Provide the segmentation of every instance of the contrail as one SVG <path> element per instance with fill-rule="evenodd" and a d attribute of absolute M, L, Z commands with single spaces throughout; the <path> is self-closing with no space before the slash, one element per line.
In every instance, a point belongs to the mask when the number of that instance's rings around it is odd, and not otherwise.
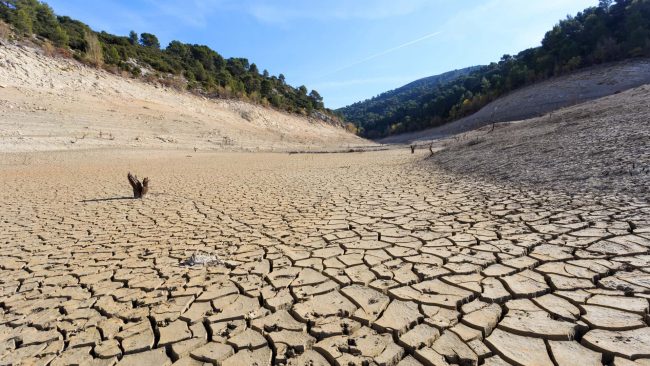
<path fill-rule="evenodd" d="M 372 60 L 393 52 L 398 50 L 412 45 L 436 36 L 443 32 L 439 31 L 424 36 L 414 40 L 410 41 L 389 49 L 383 51 L 363 59 L 339 68 L 321 76 L 321 78 L 327 76 L 337 73 L 344 70 L 358 65 Z"/>

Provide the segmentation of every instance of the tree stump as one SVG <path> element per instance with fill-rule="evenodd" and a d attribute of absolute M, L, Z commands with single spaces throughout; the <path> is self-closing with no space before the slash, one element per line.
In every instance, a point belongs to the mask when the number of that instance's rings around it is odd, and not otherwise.
<path fill-rule="evenodd" d="M 136 177 L 129 172 L 127 176 L 129 182 L 133 189 L 134 199 L 140 199 L 147 194 L 148 190 L 148 184 L 149 180 L 146 176 L 141 183 Z"/>

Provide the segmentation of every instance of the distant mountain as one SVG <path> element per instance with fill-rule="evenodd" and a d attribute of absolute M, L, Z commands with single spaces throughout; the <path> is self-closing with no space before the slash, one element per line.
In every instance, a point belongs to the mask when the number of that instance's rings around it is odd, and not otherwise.
<path fill-rule="evenodd" d="M 420 79 L 396 89 L 381 94 L 375 97 L 335 110 L 343 116 L 347 121 L 351 121 L 359 127 L 364 128 L 385 117 L 395 113 L 402 105 L 415 101 L 425 95 L 433 92 L 441 86 L 458 79 L 482 68 L 481 66 L 474 66 Z"/>
<path fill-rule="evenodd" d="M 403 144 L 417 142 L 424 142 L 449 136 L 476 129 L 497 122 L 521 121 L 537 117 L 544 116 L 541 120 L 545 121 L 564 108 L 601 98 L 618 94 L 643 85 L 650 84 L 650 59 L 640 58 L 599 65 L 576 71 L 572 73 L 543 81 L 518 89 L 503 96 L 488 104 L 475 113 L 440 126 L 417 131 L 389 136 L 378 141 L 385 144 Z"/>
<path fill-rule="evenodd" d="M 635 58 L 650 57 L 650 0 L 593 0 L 599 4 L 562 20 L 546 33 L 539 47 L 527 49 L 514 56 L 505 55 L 498 61 L 487 66 L 459 72 L 446 79 L 447 83 L 434 84 L 433 88 L 418 88 L 420 83 L 416 82 L 416 91 L 410 92 L 407 87 L 383 94 L 377 98 L 342 108 L 338 112 L 355 125 L 360 134 L 373 139 L 438 127 L 474 114 L 490 103 L 516 90 L 551 78 L 569 74 L 592 66 Z"/>

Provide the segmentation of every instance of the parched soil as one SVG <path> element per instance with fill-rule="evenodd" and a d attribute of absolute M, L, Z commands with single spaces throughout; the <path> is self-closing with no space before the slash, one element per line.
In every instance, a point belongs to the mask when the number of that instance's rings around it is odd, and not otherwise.
<path fill-rule="evenodd" d="M 29 154 L 29 159 L 0 164 L 0 338 L 0 364 L 197 365 L 204 363 L 227 365 L 363 365 L 591 365 L 642 365 L 650 355 L 650 328 L 647 324 L 650 290 L 650 203 L 632 195 L 607 195 L 521 187 L 506 181 L 493 182 L 436 168 L 427 159 L 428 151 L 390 151 L 363 153 L 307 155 L 275 154 L 87 151 Z M 151 193 L 143 200 L 131 200 L 126 171 L 151 178 Z"/>
<path fill-rule="evenodd" d="M 469 174 L 499 182 L 510 182 L 571 192 L 584 191 L 627 194 L 650 201 L 650 103 L 650 86 L 646 85 L 629 91 L 555 112 L 535 119 L 512 123 L 497 124 L 454 137 L 435 145 L 444 148 L 430 159 L 435 165 L 457 173 Z"/>

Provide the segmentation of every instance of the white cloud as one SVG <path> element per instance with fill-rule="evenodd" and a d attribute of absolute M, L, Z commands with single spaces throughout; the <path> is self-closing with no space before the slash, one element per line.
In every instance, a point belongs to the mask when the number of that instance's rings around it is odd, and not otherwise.
<path fill-rule="evenodd" d="M 442 26 L 442 30 L 454 30 L 450 34 L 461 38 L 472 37 L 480 37 L 486 34 L 491 34 L 501 37 L 509 36 L 513 39 L 528 41 L 535 39 L 535 43 L 539 42 L 545 31 L 550 30 L 550 26 L 536 21 L 541 17 L 550 14 L 558 14 L 559 18 L 573 12 L 565 10 L 572 7 L 581 10 L 587 7 L 595 5 L 596 0 L 533 0 L 529 1 L 513 0 L 489 0 L 480 5 L 464 9 L 455 16 L 451 18 Z"/>
<path fill-rule="evenodd" d="M 153 10 L 152 15 L 157 14 L 174 18 L 184 25 L 203 29 L 209 25 L 209 16 L 219 12 L 237 12 L 247 14 L 261 22 L 275 24 L 284 24 L 297 20 L 318 20 L 381 19 L 410 14 L 432 4 L 428 0 L 331 0 L 325 1 L 309 0 L 187 0 L 182 2 L 175 0 L 146 0 Z"/>
<path fill-rule="evenodd" d="M 185 25 L 197 28 L 205 28 L 209 25 L 208 17 L 213 14 L 219 11 L 225 11 L 234 10 L 232 0 L 187 0 L 182 2 L 174 0 L 146 0 L 158 15 L 163 15 L 174 18 Z"/>
<path fill-rule="evenodd" d="M 404 43 L 377 53 L 360 60 L 351 63 L 329 72 L 327 74 L 320 76 L 323 77 L 328 76 L 353 67 L 370 61 L 388 54 L 392 53 L 401 49 L 421 42 L 434 37 L 442 33 L 443 32 L 434 32 L 410 41 Z"/>
<path fill-rule="evenodd" d="M 362 19 L 370 20 L 377 19 L 382 19 L 411 14 L 427 6 L 431 5 L 431 1 L 423 0 L 335 0 L 326 1 L 304 0 L 284 0 L 280 6 L 277 1 L 261 0 L 249 2 L 247 11 L 258 20 L 268 23 L 285 23 L 295 20 L 339 20 Z"/>
<path fill-rule="evenodd" d="M 414 80 L 417 77 L 409 76 L 404 76 L 400 77 L 381 77 L 361 79 L 350 79 L 334 81 L 330 81 L 319 83 L 314 84 L 313 88 L 317 90 L 339 89 L 345 87 L 349 87 L 359 85 L 377 84 L 392 83 L 406 83 Z"/>

